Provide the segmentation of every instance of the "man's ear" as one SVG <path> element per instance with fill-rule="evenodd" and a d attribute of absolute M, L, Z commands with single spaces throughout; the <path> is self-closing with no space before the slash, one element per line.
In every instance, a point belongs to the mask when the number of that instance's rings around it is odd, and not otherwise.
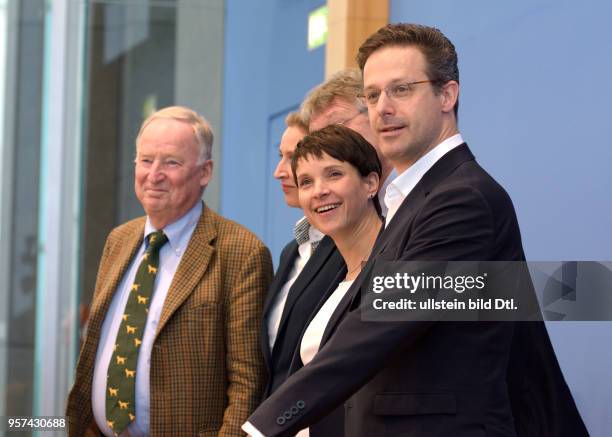
<path fill-rule="evenodd" d="M 449 112 L 454 111 L 454 107 L 459 95 L 459 85 L 457 81 L 451 80 L 442 86 L 440 92 L 440 97 L 442 100 L 442 112 Z"/>
<path fill-rule="evenodd" d="M 212 177 L 213 167 L 213 163 L 212 159 L 208 159 L 202 164 L 201 165 L 201 172 L 202 172 L 200 180 L 200 184 L 203 188 L 207 186 L 210 181 Z"/>

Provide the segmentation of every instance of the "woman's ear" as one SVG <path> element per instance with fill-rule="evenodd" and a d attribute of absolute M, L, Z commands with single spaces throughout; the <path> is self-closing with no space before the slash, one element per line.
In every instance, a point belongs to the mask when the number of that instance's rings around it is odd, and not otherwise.
<path fill-rule="evenodd" d="M 375 172 L 370 172 L 365 178 L 364 176 L 364 180 L 366 184 L 370 199 L 374 197 L 378 191 L 379 187 L 379 183 L 380 179 L 378 174 Z"/>

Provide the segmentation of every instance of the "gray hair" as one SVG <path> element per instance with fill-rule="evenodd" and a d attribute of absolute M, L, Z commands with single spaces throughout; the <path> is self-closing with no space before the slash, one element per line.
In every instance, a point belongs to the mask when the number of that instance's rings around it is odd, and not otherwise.
<path fill-rule="evenodd" d="M 142 124 L 135 142 L 138 146 L 142 134 L 145 128 L 153 121 L 157 119 L 169 119 L 184 122 L 191 126 L 194 134 L 194 138 L 196 141 L 200 150 L 199 156 L 197 164 L 201 164 L 211 158 L 211 154 L 213 141 L 213 134 L 210 126 L 205 118 L 189 108 L 181 106 L 170 106 L 157 111 L 148 117 Z"/>
<path fill-rule="evenodd" d="M 339 71 L 334 74 L 326 81 L 313 88 L 306 97 L 301 107 L 301 112 L 304 122 L 309 126 L 311 118 L 323 112 L 333 103 L 338 100 L 345 101 L 350 104 L 354 104 L 355 108 L 362 112 L 366 112 L 367 108 L 361 97 L 363 93 L 363 80 L 361 70 L 354 68 L 348 68 Z"/>

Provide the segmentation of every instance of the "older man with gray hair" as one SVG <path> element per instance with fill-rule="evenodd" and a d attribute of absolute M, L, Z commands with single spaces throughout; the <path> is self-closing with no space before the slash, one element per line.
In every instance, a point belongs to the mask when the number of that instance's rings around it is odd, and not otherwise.
<path fill-rule="evenodd" d="M 75 382 L 68 399 L 69 435 L 122 436 L 239 436 L 241 424 L 259 401 L 263 385 L 263 364 L 258 341 L 258 328 L 264 294 L 272 275 L 270 254 L 265 246 L 245 228 L 218 215 L 203 204 L 201 196 L 212 175 L 211 149 L 213 136 L 207 121 L 189 108 L 176 106 L 160 110 L 144 121 L 136 142 L 135 193 L 147 214 L 113 229 L 106 241 L 97 277 L 88 330 L 77 366 Z"/>

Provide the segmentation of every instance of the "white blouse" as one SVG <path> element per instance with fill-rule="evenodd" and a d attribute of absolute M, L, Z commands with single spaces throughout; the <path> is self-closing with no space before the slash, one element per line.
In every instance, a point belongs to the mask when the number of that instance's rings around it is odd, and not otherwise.
<path fill-rule="evenodd" d="M 304 365 L 310 362 L 318 352 L 323 335 L 327 325 L 334 311 L 354 281 L 352 280 L 341 282 L 319 310 L 308 326 L 301 341 L 300 353 L 301 359 Z"/>
<path fill-rule="evenodd" d="M 336 308 L 354 281 L 352 280 L 341 282 L 319 310 L 308 326 L 301 341 L 300 352 L 301 360 L 304 365 L 308 364 L 318 352 L 324 332 L 329 321 Z M 295 437 L 309 437 L 309 428 L 304 428 Z"/>

